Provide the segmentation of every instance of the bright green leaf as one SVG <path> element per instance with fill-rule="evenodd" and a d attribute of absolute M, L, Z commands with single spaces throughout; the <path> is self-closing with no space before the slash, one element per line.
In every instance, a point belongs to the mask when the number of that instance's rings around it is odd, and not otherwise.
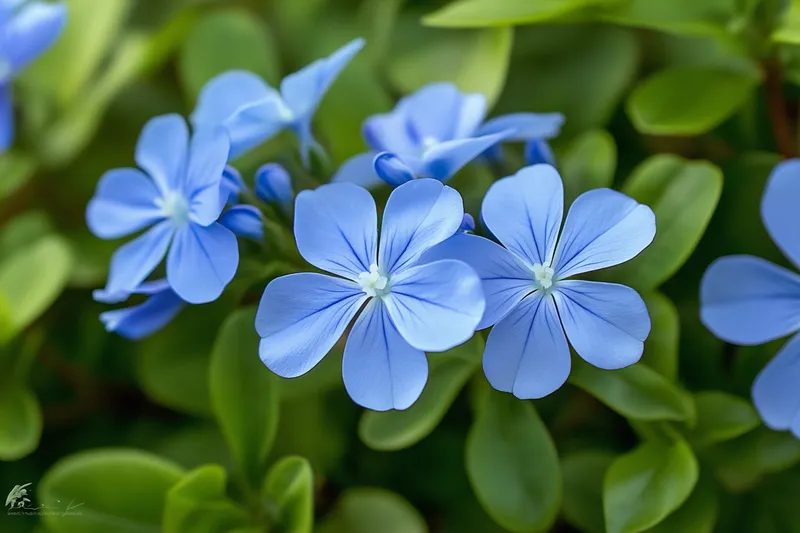
<path fill-rule="evenodd" d="M 76 515 L 47 514 L 42 518 L 51 532 L 60 533 L 160 533 L 167 491 L 183 476 L 183 470 L 173 463 L 157 456 L 134 449 L 96 449 L 78 453 L 62 459 L 49 470 L 39 484 L 37 493 L 40 503 L 52 508 L 64 510 L 67 505 L 75 507 Z"/>
<path fill-rule="evenodd" d="M 225 471 L 221 466 L 212 464 L 200 467 L 188 473 L 170 489 L 166 496 L 163 524 L 163 533 L 222 533 L 236 527 L 247 525 L 247 514 L 225 496 L 226 476 Z"/>
<path fill-rule="evenodd" d="M 614 371 L 603 370 L 579 361 L 574 367 L 569 381 L 588 392 L 621 415 L 635 420 L 646 421 L 668 420 L 693 422 L 695 415 L 694 405 L 690 396 L 654 370 L 644 365 L 638 364 Z"/>
<path fill-rule="evenodd" d="M 610 7 L 602 12 L 602 19 L 613 23 L 653 29 L 680 35 L 696 35 L 709 36 L 726 39 L 743 30 L 747 24 L 746 11 L 740 8 L 739 0 L 670 0 L 666 2 L 655 0 L 629 0 Z"/>
<path fill-rule="evenodd" d="M 8 257 L 17 251 L 22 249 L 41 238 L 53 232 L 53 224 L 46 212 L 37 210 L 24 213 L 10 220 L 2 229 L 0 233 L 0 257 Z"/>
<path fill-rule="evenodd" d="M 36 169 L 36 161 L 26 155 L 14 152 L 7 152 L 0 155 L 0 174 L 3 178 L 0 181 L 0 201 L 10 196 L 26 184 L 33 175 Z"/>
<path fill-rule="evenodd" d="M 264 484 L 264 493 L 276 507 L 276 516 L 275 523 L 282 533 L 312 533 L 314 518 L 314 484 L 313 473 L 307 460 L 300 457 L 286 457 L 274 465 L 270 470 Z"/>
<path fill-rule="evenodd" d="M 749 401 L 720 391 L 706 391 L 695 394 L 695 403 L 697 411 L 697 424 L 687 436 L 694 446 L 703 446 L 735 438 L 756 428 L 761 422 L 757 413 Z"/>
<path fill-rule="evenodd" d="M 563 512 L 565 520 L 576 529 L 589 533 L 605 533 L 602 495 L 605 472 L 614 459 L 614 455 L 610 452 L 595 450 L 577 452 L 566 455 L 562 458 L 561 465 L 564 481 L 564 491 Z"/>
<path fill-rule="evenodd" d="M 206 82 L 217 75 L 230 70 L 248 70 L 260 76 L 268 82 L 274 84 L 278 82 L 280 73 L 277 50 L 272 36 L 266 24 L 245 10 L 235 9 L 210 11 L 200 19 L 183 44 L 180 55 L 180 74 L 185 92 L 193 101 Z"/>
<path fill-rule="evenodd" d="M 683 441 L 668 443 L 653 441 L 642 444 L 633 451 L 619 457 L 610 465 L 606 473 L 603 488 L 606 525 L 608 533 L 638 533 L 656 525 L 683 504 L 691 493 L 698 479 L 698 465 L 690 447 Z"/>
<path fill-rule="evenodd" d="M 678 373 L 679 340 L 680 326 L 679 315 L 674 303 L 670 299 L 658 292 L 653 292 L 644 296 L 645 301 L 651 321 L 651 331 L 645 342 L 643 355 L 640 361 L 668 379 L 674 381 Z"/>
<path fill-rule="evenodd" d="M 259 357 L 259 338 L 255 329 L 255 308 L 237 310 L 223 323 L 213 349 L 210 366 L 210 389 L 213 411 L 242 475 L 254 486 L 260 485 L 266 467 L 265 462 L 274 440 L 278 425 L 279 380 L 264 366 Z"/>
<path fill-rule="evenodd" d="M 789 4 L 789 8 L 782 16 L 780 23 L 771 36 L 772 40 L 776 42 L 788 44 L 800 44 L 800 1 L 796 0 L 792 0 Z"/>
<path fill-rule="evenodd" d="M 479 336 L 475 336 L 472 340 L 447 352 L 431 355 L 428 381 L 420 398 L 408 409 L 401 411 L 390 411 L 384 412 L 366 411 L 362 417 L 359 426 L 359 437 L 371 448 L 379 450 L 396 450 L 412 446 L 427 436 L 435 429 L 466 382 L 479 366 L 483 350 L 483 342 Z"/>
<path fill-rule="evenodd" d="M 608 272 L 608 279 L 624 283 L 642 291 L 646 291 L 657 287 L 672 276 L 686 261 L 701 239 L 718 203 L 722 189 L 722 174 L 718 167 L 706 161 L 688 161 L 673 155 L 662 154 L 651 157 L 635 169 L 624 185 L 623 192 L 640 202 L 651 207 L 656 214 L 656 233 L 654 241 L 634 259 Z"/>
<path fill-rule="evenodd" d="M 522 401 L 509 394 L 487 390 L 478 409 L 477 417 L 468 434 L 466 446 L 466 467 L 471 484 L 480 502 L 491 517 L 509 531 L 524 533 L 549 531 L 557 515 L 561 499 L 562 483 L 557 453 L 547 428 L 541 420 L 530 402 Z"/>
<path fill-rule="evenodd" d="M 642 81 L 631 94 L 627 106 L 628 115 L 639 132 L 654 135 L 695 135 L 709 131 L 721 123 L 743 105 L 758 84 L 758 78 L 750 73 L 712 67 L 694 66 L 681 66 L 665 69 Z"/>
<path fill-rule="evenodd" d="M 428 529 L 422 516 L 404 498 L 387 490 L 366 488 L 357 488 L 346 491 L 338 501 L 335 508 L 315 531 L 321 533 L 427 533 Z"/>
<path fill-rule="evenodd" d="M 648 530 L 648 533 L 713 533 L 719 510 L 719 503 L 714 481 L 709 477 L 700 476 L 696 486 L 687 500 L 679 509 L 671 514 L 662 522 L 653 528 Z"/>
<path fill-rule="evenodd" d="M 423 21 L 426 25 L 448 27 L 475 27 L 506 26 L 528 24 L 538 24 L 552 22 L 591 6 L 616 3 L 620 0 L 505 0 L 500 2 L 493 0 L 458 0 L 433 13 L 426 16 Z"/>
<path fill-rule="evenodd" d="M 34 451 L 39 443 L 42 430 L 42 416 L 37 399 L 29 389 L 13 382 L 0 385 L 0 435 L 0 460 L 11 461 L 19 459 Z"/>
<path fill-rule="evenodd" d="M 582 193 L 592 189 L 608 187 L 612 185 L 617 164 L 617 148 L 613 137 L 607 132 L 603 130 L 593 130 L 582 133 L 572 141 L 563 155 L 558 159 L 557 163 L 564 185 L 564 199 L 565 205 L 570 205 Z"/>

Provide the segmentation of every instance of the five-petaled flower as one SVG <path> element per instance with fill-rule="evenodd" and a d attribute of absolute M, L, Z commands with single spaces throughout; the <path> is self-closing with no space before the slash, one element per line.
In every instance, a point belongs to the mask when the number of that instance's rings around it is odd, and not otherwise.
<path fill-rule="evenodd" d="M 546 139 L 557 135 L 564 120 L 563 114 L 555 113 L 546 114 L 520 113 L 499 116 L 484 122 L 487 111 L 486 97 L 479 93 L 462 93 L 455 85 L 448 83 L 433 83 L 400 100 L 392 112 L 368 118 L 363 127 L 364 138 L 371 151 L 354 157 L 345 162 L 332 181 L 348 181 L 371 187 L 383 181 L 395 186 L 415 178 L 433 178 L 444 182 L 471 161 L 502 141 Z"/>
<path fill-rule="evenodd" d="M 348 394 L 359 404 L 373 410 L 406 409 L 419 397 L 427 379 L 427 360 L 424 351 L 445 351 L 470 339 L 481 318 L 485 305 L 480 280 L 474 271 L 463 262 L 450 259 L 420 264 L 419 257 L 428 249 L 457 233 L 463 218 L 463 204 L 459 193 L 435 180 L 425 179 L 407 183 L 394 190 L 385 207 L 379 245 L 375 202 L 367 190 L 349 183 L 331 184 L 298 194 L 295 206 L 295 236 L 300 253 L 311 264 L 338 277 L 314 273 L 297 273 L 275 279 L 265 288 L 255 323 L 261 337 L 260 354 L 262 361 L 277 375 L 294 378 L 309 371 L 329 352 L 361 308 L 344 348 L 343 377 Z"/>
<path fill-rule="evenodd" d="M 718 259 L 707 269 L 701 284 L 701 320 L 718 337 L 728 342 L 741 345 L 755 345 L 765 343 L 800 331 L 800 275 L 757 257 L 746 255 L 735 255 Z M 758 375 L 752 387 L 753 401 L 766 425 L 775 430 L 789 430 L 800 438 L 800 335 L 794 335 Z M 761 202 L 761 215 L 765 226 L 773 240 L 795 266 L 800 267 L 800 216 L 797 211 L 797 204 L 800 197 L 800 160 L 794 159 L 779 164 L 770 176 Z"/>
<path fill-rule="evenodd" d="M 129 292 L 109 293 L 105 290 L 95 290 L 93 296 L 96 301 L 110 304 L 119 303 L 127 300 L 132 294 L 149 296 L 144 302 L 134 306 L 103 312 L 100 317 L 108 332 L 115 332 L 126 338 L 133 340 L 138 340 L 159 330 L 172 320 L 186 304 L 171 288 L 166 279 L 159 280 L 143 282 L 140 286 Z"/>
<path fill-rule="evenodd" d="M 131 168 L 113 169 L 101 178 L 94 196 L 87 206 L 87 223 L 92 232 L 100 238 L 115 239 L 148 228 L 142 235 L 118 249 L 112 257 L 106 290 L 107 294 L 133 293 L 166 257 L 166 278 L 170 286 L 179 297 L 190 303 L 203 303 L 215 300 L 235 275 L 239 258 L 236 236 L 218 220 L 228 198 L 221 191 L 222 178 L 229 152 L 229 142 L 225 131 L 219 128 L 196 131 L 190 142 L 188 129 L 183 118 L 175 114 L 154 118 L 143 129 L 136 150 L 135 159 L 141 170 Z"/>
<path fill-rule="evenodd" d="M 40 1 L 12 0 L 0 0 L 0 152 L 5 151 L 13 142 L 14 130 L 11 82 L 18 73 L 48 49 L 58 38 L 66 25 L 67 13 L 66 6 L 61 3 L 49 3 Z"/>
<path fill-rule="evenodd" d="M 233 70 L 219 75 L 208 82 L 200 93 L 197 105 L 191 116 L 192 124 L 197 128 L 220 126 L 227 128 L 231 141 L 231 159 L 235 158 L 271 138 L 283 129 L 290 128 L 299 138 L 302 161 L 308 166 L 310 148 L 321 150 L 315 141 L 311 132 L 311 122 L 314 114 L 326 92 L 342 70 L 365 43 L 363 39 L 356 39 L 326 58 L 320 59 L 283 79 L 278 92 L 253 72 Z"/>
<path fill-rule="evenodd" d="M 487 339 L 483 361 L 485 374 L 492 386 L 521 398 L 540 398 L 557 390 L 569 377 L 571 362 L 567 338 L 577 353 L 588 362 L 602 369 L 619 369 L 638 362 L 643 350 L 643 342 L 650 332 L 650 319 L 643 300 L 634 289 L 618 284 L 568 279 L 573 276 L 615 265 L 631 259 L 651 243 L 655 235 L 655 216 L 651 209 L 620 193 L 609 189 L 592 190 L 581 195 L 570 208 L 559 238 L 563 212 L 563 184 L 557 171 L 551 165 L 533 165 L 494 183 L 483 200 L 482 217 L 487 227 L 506 248 L 479 236 L 459 234 L 426 253 L 422 260 L 460 259 L 474 268 L 482 279 L 486 302 L 486 310 L 478 329 L 494 325 Z"/>

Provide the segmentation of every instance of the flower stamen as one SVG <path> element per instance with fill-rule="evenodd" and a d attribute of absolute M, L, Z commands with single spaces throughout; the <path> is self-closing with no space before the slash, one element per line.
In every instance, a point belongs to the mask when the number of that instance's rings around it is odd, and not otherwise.
<path fill-rule="evenodd" d="M 364 293 L 371 297 L 376 297 L 383 298 L 390 293 L 390 287 L 388 277 L 382 274 L 376 264 L 371 264 L 369 272 L 363 272 L 359 274 L 358 282 Z"/>
<path fill-rule="evenodd" d="M 554 278 L 554 269 L 549 266 L 541 264 L 535 264 L 532 268 L 534 276 L 535 283 L 538 289 L 540 289 L 546 292 L 550 290 L 554 283 L 553 276 Z"/>

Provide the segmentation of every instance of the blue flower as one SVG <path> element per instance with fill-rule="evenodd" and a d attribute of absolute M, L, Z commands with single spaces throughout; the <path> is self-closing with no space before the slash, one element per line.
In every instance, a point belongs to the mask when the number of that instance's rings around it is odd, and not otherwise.
<path fill-rule="evenodd" d="M 94 196 L 87 207 L 87 223 L 92 232 L 100 238 L 115 239 L 149 228 L 143 234 L 119 248 L 112 257 L 106 292 L 112 294 L 134 291 L 166 257 L 166 277 L 172 289 L 184 300 L 191 303 L 202 303 L 215 300 L 234 276 L 239 258 L 236 236 L 217 221 L 224 206 L 221 184 L 229 149 L 229 141 L 223 129 L 203 130 L 196 132 L 190 142 L 186 123 L 179 115 L 169 115 L 153 119 L 143 128 L 136 150 L 135 159 L 141 170 L 131 168 L 113 169 L 101 178 Z"/>
<path fill-rule="evenodd" d="M 247 71 L 229 71 L 214 78 L 207 83 L 199 95 L 197 106 L 190 117 L 195 128 L 221 126 L 227 128 L 231 141 L 231 160 L 271 138 L 283 129 L 289 128 L 296 134 L 300 142 L 301 157 L 305 165 L 309 165 L 309 152 L 311 148 L 320 149 L 311 134 L 311 122 L 314 114 L 324 96 L 341 71 L 365 44 L 364 39 L 356 39 L 326 58 L 318 60 L 283 79 L 279 91 L 273 88 L 256 75 Z"/>
<path fill-rule="evenodd" d="M 20 0 L 0 0 L 0 152 L 5 151 L 12 144 L 14 133 L 11 82 L 18 73 L 47 50 L 58 38 L 66 25 L 67 11 L 63 4 Z"/>
<path fill-rule="evenodd" d="M 184 306 L 185 302 L 172 290 L 166 279 L 144 282 L 140 286 L 129 292 L 110 293 L 105 290 L 94 291 L 94 300 L 105 303 L 117 303 L 127 300 L 131 294 L 148 295 L 148 299 L 141 304 L 131 307 L 108 311 L 101 314 L 100 318 L 109 332 L 115 332 L 131 340 L 139 340 L 159 330 L 172 320 Z"/>
<path fill-rule="evenodd" d="M 722 257 L 708 267 L 701 284 L 701 320 L 718 337 L 728 342 L 741 345 L 755 345 L 765 343 L 800 331 L 800 275 L 756 257 L 744 255 Z M 753 401 L 766 425 L 775 430 L 789 430 L 800 438 L 800 389 L 797 385 L 800 381 L 800 335 L 794 335 L 759 374 L 752 387 Z M 800 160 L 794 159 L 779 164 L 770 176 L 762 199 L 761 214 L 765 226 L 773 240 L 794 265 L 800 267 L 800 216 L 797 211 L 797 204 L 800 197 Z"/>
<path fill-rule="evenodd" d="M 269 163 L 260 167 L 257 171 L 255 177 L 255 193 L 263 202 L 278 204 L 281 209 L 285 212 L 290 212 L 294 198 L 294 190 L 292 186 L 291 179 L 284 167 L 276 163 Z"/>
<path fill-rule="evenodd" d="M 461 261 L 445 260 L 419 265 L 418 258 L 430 247 L 455 234 L 463 218 L 463 204 L 458 192 L 434 180 L 416 180 L 394 190 L 386 204 L 379 244 L 375 201 L 365 189 L 348 183 L 326 185 L 298 194 L 295 207 L 295 235 L 300 253 L 310 263 L 337 276 L 309 273 L 290 274 L 271 281 L 263 294 L 255 323 L 261 338 L 260 357 L 275 374 L 292 378 L 307 373 L 329 352 L 361 308 L 346 342 L 343 361 L 343 377 L 348 394 L 359 404 L 373 410 L 406 409 L 420 396 L 428 376 L 425 351 L 445 351 L 470 339 L 483 313 L 485 304 L 479 279 L 473 270 Z"/>
<path fill-rule="evenodd" d="M 261 211 L 257 208 L 251 205 L 243 204 L 238 204 L 227 209 L 222 215 L 219 220 L 220 224 L 227 228 L 237 235 L 247 237 L 259 241 L 264 240 L 264 225 Z"/>
<path fill-rule="evenodd" d="M 482 237 L 459 234 L 429 251 L 422 260 L 460 259 L 473 267 L 481 277 L 486 298 L 486 310 L 478 329 L 494 325 L 487 339 L 483 361 L 485 374 L 493 387 L 524 399 L 543 397 L 558 389 L 567 379 L 571 366 L 568 340 L 578 354 L 589 363 L 604 369 L 620 369 L 638 361 L 650 329 L 650 318 L 641 297 L 631 288 L 617 284 L 568 279 L 576 275 L 619 264 L 636 256 L 654 239 L 655 217 L 651 209 L 618 192 L 608 189 L 592 190 L 580 196 L 571 206 L 559 238 L 563 212 L 563 184 L 555 168 L 549 165 L 535 165 L 520 170 L 516 175 L 498 180 L 489 190 L 482 204 L 482 220 L 505 247 Z"/>
<path fill-rule="evenodd" d="M 525 160 L 528 165 L 541 164 L 547 164 L 555 166 L 555 157 L 549 144 L 544 139 L 537 139 L 526 142 L 524 153 Z"/>
<path fill-rule="evenodd" d="M 345 162 L 332 180 L 352 182 L 365 186 L 372 186 L 385 181 L 393 186 L 414 178 L 426 177 L 445 181 L 467 164 L 502 141 L 508 141 L 551 138 L 558 134 L 564 119 L 559 113 L 546 114 L 520 113 L 500 116 L 484 122 L 487 110 L 486 98 L 480 93 L 461 93 L 455 85 L 448 83 L 431 84 L 400 100 L 392 112 L 371 117 L 365 122 L 363 130 L 365 141 L 372 151 L 354 157 Z"/>

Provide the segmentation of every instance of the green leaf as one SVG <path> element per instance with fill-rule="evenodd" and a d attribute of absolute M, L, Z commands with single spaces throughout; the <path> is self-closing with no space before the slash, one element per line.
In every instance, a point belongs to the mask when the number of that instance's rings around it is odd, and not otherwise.
<path fill-rule="evenodd" d="M 605 472 L 614 459 L 614 455 L 609 452 L 597 450 L 590 450 L 571 453 L 566 455 L 562 458 L 561 465 L 564 481 L 564 491 L 563 512 L 565 520 L 576 529 L 589 533 L 605 533 L 602 495 Z"/>
<path fill-rule="evenodd" d="M 468 434 L 466 446 L 466 467 L 470 482 L 479 500 L 489 515 L 499 524 L 513 532 L 526 532 L 549 531 L 557 516 L 562 494 L 562 482 L 556 449 L 548 431 L 530 402 L 522 401 L 508 394 L 487 390 L 478 408 L 477 417 Z"/>
<path fill-rule="evenodd" d="M 655 135 L 694 135 L 706 132 L 717 126 L 734 113 L 744 104 L 758 84 L 759 79 L 751 73 L 706 66 L 679 66 L 663 70 L 644 80 L 635 88 L 627 103 L 628 115 L 639 133 Z"/>
<path fill-rule="evenodd" d="M 696 486 L 687 500 L 678 510 L 671 514 L 662 522 L 653 528 L 648 530 L 648 533 L 713 533 L 719 510 L 719 503 L 714 480 L 708 476 L 700 476 Z"/>
<path fill-rule="evenodd" d="M 0 298 L 11 313 L 11 320 L 0 332 L 0 342 L 7 341 L 15 336 L 40 316 L 54 302 L 66 285 L 72 266 L 72 255 L 69 247 L 62 238 L 54 235 L 42 238 L 0 262 Z"/>
<path fill-rule="evenodd" d="M 607 279 L 624 283 L 642 291 L 647 291 L 659 286 L 673 275 L 687 260 L 701 239 L 718 203 L 722 189 L 722 174 L 718 167 L 706 161 L 688 161 L 676 156 L 663 154 L 650 157 L 635 169 L 624 185 L 623 192 L 640 202 L 651 207 L 656 215 L 656 235 L 654 241 L 634 259 L 609 271 Z"/>
<path fill-rule="evenodd" d="M 12 152 L 7 152 L 0 155 L 0 176 L 4 176 L 0 183 L 0 201 L 10 196 L 25 185 L 34 175 L 36 168 L 36 161 L 28 156 L 23 154 Z"/>
<path fill-rule="evenodd" d="M 205 83 L 218 74 L 231 70 L 247 70 L 253 72 L 272 84 L 278 83 L 280 76 L 280 70 L 276 45 L 268 27 L 254 15 L 244 9 L 225 9 L 210 11 L 198 21 L 183 44 L 180 54 L 180 75 L 184 90 L 191 100 L 195 100 Z"/>
<path fill-rule="evenodd" d="M 387 490 L 366 488 L 356 488 L 347 490 L 337 503 L 335 508 L 316 530 L 317 533 L 427 533 L 428 529 L 422 516 L 404 498 Z"/>
<path fill-rule="evenodd" d="M 365 411 L 359 425 L 359 435 L 364 443 L 376 450 L 396 450 L 412 446 L 430 434 L 443 418 L 463 386 L 479 366 L 483 350 L 483 342 L 479 336 L 475 336 L 472 340 L 445 353 L 435 354 L 430 357 L 429 379 L 421 396 L 410 408 L 402 411 L 389 411 L 385 412 Z"/>
<path fill-rule="evenodd" d="M 612 185 L 617 164 L 617 148 L 613 137 L 607 132 L 603 130 L 593 130 L 582 133 L 572 141 L 563 155 L 558 161 L 558 166 L 564 185 L 564 205 L 570 205 L 582 193 L 592 189 L 608 187 Z"/>
<path fill-rule="evenodd" d="M 314 483 L 313 474 L 308 461 L 300 457 L 286 457 L 274 465 L 270 470 L 264 483 L 264 494 L 277 506 L 275 523 L 282 533 L 312 533 L 314 517 L 313 501 Z"/>
<path fill-rule="evenodd" d="M 264 366 L 259 357 L 259 338 L 255 329 L 255 308 L 237 310 L 223 323 L 213 349 L 210 366 L 210 389 L 213 411 L 241 473 L 254 487 L 260 485 L 266 466 L 265 462 L 274 440 L 278 425 L 278 379 Z"/>
<path fill-rule="evenodd" d="M 233 528 L 247 525 L 247 514 L 227 498 L 225 493 L 226 477 L 225 471 L 221 466 L 212 464 L 200 467 L 187 473 L 167 492 L 163 522 L 163 533 L 176 533 L 193 532 L 200 533 L 223 533 Z"/>
<path fill-rule="evenodd" d="M 708 457 L 716 467 L 716 473 L 721 482 L 731 491 L 740 492 L 755 486 L 764 476 L 789 469 L 800 462 L 800 441 L 789 432 L 777 432 L 764 427 L 760 427 L 735 439 L 717 444 L 704 451 L 704 457 Z"/>
<path fill-rule="evenodd" d="M 680 322 L 678 312 L 673 302 L 668 298 L 659 292 L 652 292 L 643 297 L 646 304 L 652 325 L 650 333 L 644 344 L 644 350 L 641 362 L 648 366 L 671 381 L 677 378 L 678 370 Z"/>
<path fill-rule="evenodd" d="M 45 514 L 43 519 L 49 530 L 55 533 L 160 533 L 166 495 L 170 488 L 182 478 L 183 470 L 172 462 L 148 453 L 132 449 L 96 449 L 77 453 L 62 459 L 48 471 L 38 486 L 39 503 L 64 511 L 68 505 L 75 507 L 75 515 Z"/>
<path fill-rule="evenodd" d="M 41 238 L 53 232 L 53 225 L 47 213 L 43 211 L 36 210 L 26 212 L 10 220 L 2 229 L 0 233 L 0 257 L 8 257 Z"/>
<path fill-rule="evenodd" d="M 565 17 L 587 7 L 614 3 L 621 0 L 506 0 L 499 2 L 492 0 L 458 0 L 423 18 L 423 23 L 430 26 L 453 27 L 474 27 L 507 26 L 526 24 L 539 24 L 551 22 Z"/>
<path fill-rule="evenodd" d="M 665 2 L 646 0 L 630 0 L 616 4 L 603 11 L 601 19 L 609 22 L 637 27 L 648 28 L 681 35 L 693 35 L 710 36 L 722 39 L 734 38 L 736 33 L 746 29 L 747 21 L 747 9 L 742 9 L 740 0 L 672 0 Z"/>
<path fill-rule="evenodd" d="M 464 92 L 478 92 L 485 95 L 491 108 L 504 87 L 513 41 L 513 32 L 511 28 L 496 28 L 456 32 L 446 30 L 422 29 L 415 25 L 409 31 L 398 34 L 407 39 L 396 39 L 392 48 L 398 52 L 390 57 L 388 73 L 392 82 L 403 92 L 410 93 L 432 82 L 451 81 Z"/>
<path fill-rule="evenodd" d="M 761 422 L 759 417 L 754 408 L 749 401 L 720 391 L 707 391 L 695 394 L 695 403 L 697 411 L 697 424 L 688 435 L 688 439 L 696 447 L 703 446 L 735 438 L 756 428 Z"/>
<path fill-rule="evenodd" d="M 780 23 L 771 36 L 773 41 L 786 44 L 800 44 L 800 1 L 795 0 L 791 0 L 789 7 L 781 19 Z"/>
<path fill-rule="evenodd" d="M 21 458 L 32 452 L 38 447 L 42 430 L 42 416 L 37 399 L 29 389 L 16 383 L 5 383 L 0 386 L 0 425 L 3 429 L 0 433 L 0 460 L 7 461 L 13 461 Z"/>
<path fill-rule="evenodd" d="M 668 443 L 654 441 L 643 444 L 633 451 L 619 457 L 611 464 L 606 473 L 603 489 L 607 533 L 638 533 L 656 525 L 683 504 L 691 493 L 698 479 L 698 465 L 690 447 L 683 441 Z"/>
<path fill-rule="evenodd" d="M 645 365 L 638 364 L 614 371 L 603 370 L 582 362 L 575 365 L 569 378 L 571 383 L 585 390 L 619 414 L 627 418 L 644 421 L 668 420 L 693 422 L 695 415 L 694 405 L 690 396 L 664 377 Z"/>

